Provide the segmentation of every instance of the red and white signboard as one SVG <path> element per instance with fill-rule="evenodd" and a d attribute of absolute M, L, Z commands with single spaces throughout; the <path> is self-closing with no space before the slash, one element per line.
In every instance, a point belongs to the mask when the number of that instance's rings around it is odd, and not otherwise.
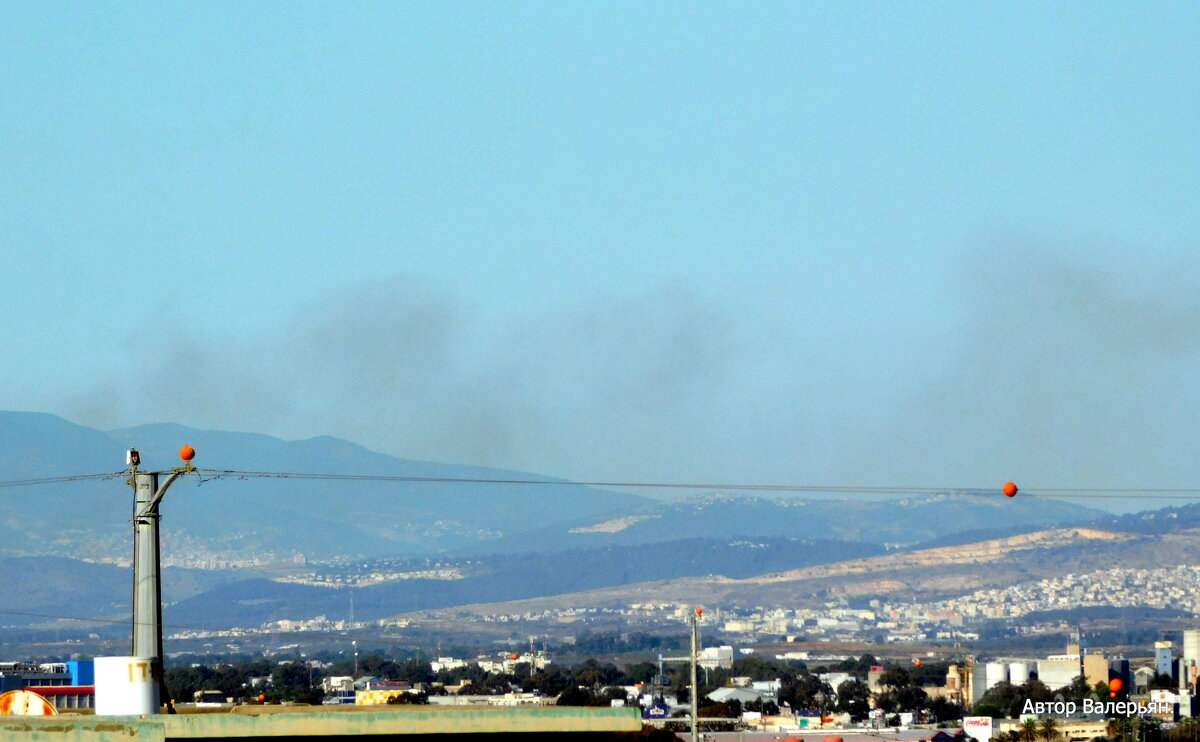
<path fill-rule="evenodd" d="M 1182 704 L 1182 699 L 1173 692 L 1165 690 L 1152 690 L 1150 693 L 1150 699 L 1152 706 L 1152 715 L 1173 718 L 1175 714 L 1175 704 Z"/>
<path fill-rule="evenodd" d="M 965 734 L 979 742 L 989 742 L 993 734 L 994 728 L 994 723 L 992 717 L 986 716 L 978 716 L 974 717 L 964 717 L 963 722 L 963 727 Z"/>

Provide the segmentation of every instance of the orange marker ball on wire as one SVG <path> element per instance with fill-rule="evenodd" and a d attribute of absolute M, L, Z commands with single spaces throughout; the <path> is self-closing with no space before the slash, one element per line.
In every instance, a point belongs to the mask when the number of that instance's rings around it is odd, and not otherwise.
<path fill-rule="evenodd" d="M 186 462 L 193 460 L 196 454 L 195 450 L 192 446 L 185 445 L 180 450 L 179 455 L 182 460 Z"/>
<path fill-rule="evenodd" d="M 1010 481 L 1004 484 L 1002 488 L 1003 494 L 1008 497 L 1013 497 L 1017 494 L 1019 490 L 1016 484 Z"/>

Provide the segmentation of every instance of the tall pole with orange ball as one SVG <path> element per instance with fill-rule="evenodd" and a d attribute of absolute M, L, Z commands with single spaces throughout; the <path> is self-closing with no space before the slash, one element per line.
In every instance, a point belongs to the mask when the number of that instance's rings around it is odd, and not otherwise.
<path fill-rule="evenodd" d="M 699 646 L 698 622 L 703 613 L 703 608 L 696 608 L 691 615 L 690 689 L 691 699 L 690 732 L 692 742 L 698 742 L 698 711 L 699 701 L 698 694 L 697 669 Z"/>
<path fill-rule="evenodd" d="M 134 534 L 132 617 L 132 656 L 150 658 L 153 676 L 159 697 L 154 704 L 156 708 L 167 695 L 163 680 L 163 657 L 160 544 L 159 529 L 160 516 L 159 505 L 168 488 L 181 476 L 194 470 L 191 461 L 196 456 L 193 448 L 186 446 L 179 452 L 185 466 L 166 472 L 139 472 L 140 457 L 136 450 L 131 449 L 126 455 L 130 470 L 129 483 L 134 490 L 133 528 Z M 161 475 L 167 476 L 160 482 Z"/>

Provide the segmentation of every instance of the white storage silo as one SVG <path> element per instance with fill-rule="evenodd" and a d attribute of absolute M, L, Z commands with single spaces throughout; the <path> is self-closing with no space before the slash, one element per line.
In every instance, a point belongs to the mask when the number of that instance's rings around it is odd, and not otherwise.
<path fill-rule="evenodd" d="M 123 656 L 119 657 L 95 657 L 95 715 L 145 715 L 159 713 L 160 707 L 158 683 L 153 676 L 153 658 Z"/>
<path fill-rule="evenodd" d="M 1033 670 L 1033 665 L 1029 662 L 1010 662 L 1008 666 L 1009 670 L 1009 682 L 1014 685 L 1021 685 L 1027 683 Z"/>
<path fill-rule="evenodd" d="M 985 687 L 989 690 L 1001 682 L 1008 681 L 1008 667 L 1006 663 L 1000 662 L 988 662 L 985 667 Z"/>
<path fill-rule="evenodd" d="M 1193 664 L 1200 665 L 1200 630 L 1185 630 L 1183 633 L 1183 658 Z"/>

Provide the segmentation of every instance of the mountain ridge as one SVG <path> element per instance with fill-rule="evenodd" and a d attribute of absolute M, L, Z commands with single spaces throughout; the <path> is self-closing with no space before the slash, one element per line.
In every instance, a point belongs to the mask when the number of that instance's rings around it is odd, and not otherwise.
<path fill-rule="evenodd" d="M 22 488 L 10 502 L 37 502 L 37 508 L 0 506 L 0 553 L 11 555 L 54 554 L 102 559 L 129 558 L 128 514 L 133 502 L 123 482 L 124 448 L 137 447 L 145 470 L 174 467 L 182 443 L 197 449 L 196 467 L 261 472 L 378 476 L 381 481 L 341 481 L 271 477 L 243 479 L 186 476 L 175 483 L 163 503 L 163 557 L 187 558 L 180 549 L 214 560 L 303 554 L 308 558 L 414 555 L 471 547 L 529 527 L 527 513 L 538 512 L 543 523 L 564 523 L 621 512 L 648 502 L 644 497 L 516 471 L 411 460 L 388 456 L 351 442 L 324 436 L 291 442 L 263 434 L 200 430 L 168 422 L 103 432 L 44 413 L 0 412 L 0 481 L 36 479 L 61 470 L 62 452 L 70 451 L 74 471 L 112 472 L 106 481 L 55 482 Z M 534 486 L 440 482 L 436 479 L 522 479 L 548 482 Z M 410 478 L 415 481 L 382 481 L 387 478 Z"/>

